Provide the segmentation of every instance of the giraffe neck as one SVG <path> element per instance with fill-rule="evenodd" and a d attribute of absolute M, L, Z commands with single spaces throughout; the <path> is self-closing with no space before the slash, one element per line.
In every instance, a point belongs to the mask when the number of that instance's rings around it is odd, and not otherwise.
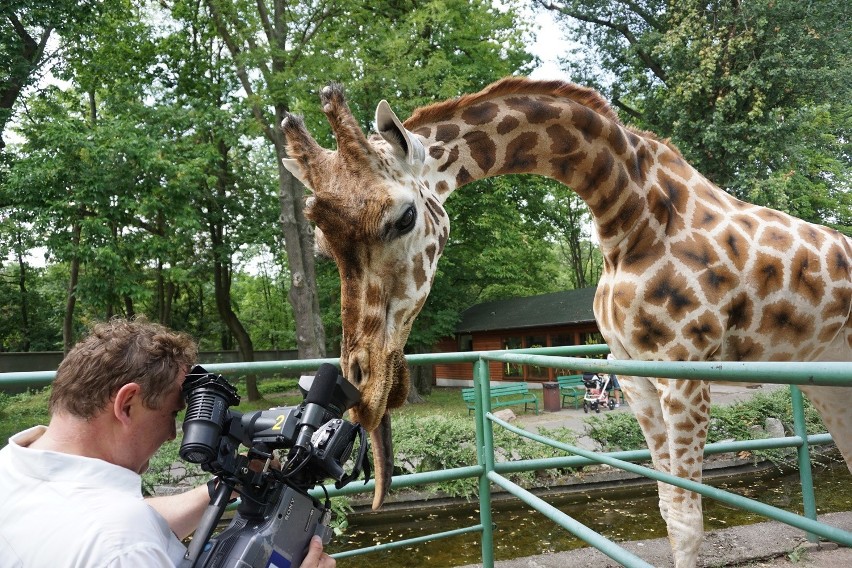
<path fill-rule="evenodd" d="M 455 189 L 476 180 L 504 174 L 519 173 L 538 174 L 553 178 L 572 188 L 589 206 L 604 250 L 621 241 L 640 224 L 647 211 L 647 199 L 653 165 L 658 162 L 680 162 L 688 169 L 675 150 L 651 137 L 635 133 L 620 123 L 615 115 L 596 93 L 579 88 L 579 95 L 594 98 L 580 102 L 573 98 L 551 94 L 507 94 L 479 100 L 462 99 L 428 107 L 405 122 L 405 127 L 420 136 L 428 154 L 425 176 L 434 191 L 444 200 Z"/>

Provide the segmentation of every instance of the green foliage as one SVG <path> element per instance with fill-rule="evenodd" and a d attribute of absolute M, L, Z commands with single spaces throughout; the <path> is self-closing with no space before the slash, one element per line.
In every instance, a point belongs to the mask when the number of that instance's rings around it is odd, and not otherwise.
<path fill-rule="evenodd" d="M 40 391 L 23 393 L 15 395 L 8 395 L 0 392 L 0 447 L 4 447 L 8 442 L 8 438 L 21 431 L 36 425 L 46 425 L 49 421 L 49 415 L 47 410 L 50 388 L 45 388 Z"/>
<path fill-rule="evenodd" d="M 788 435 L 792 435 L 793 427 L 793 417 L 790 390 L 786 388 L 774 390 L 768 393 L 758 393 L 748 400 L 726 405 L 711 405 L 710 422 L 707 438 L 707 444 L 727 440 L 747 440 L 765 436 L 762 431 L 767 417 L 777 418 L 781 421 Z M 598 443 L 603 451 L 635 450 L 648 448 L 637 420 L 632 413 L 623 412 L 593 416 L 586 420 L 588 436 Z M 805 398 L 805 421 L 808 432 L 813 433 L 826 431 L 819 414 Z M 753 453 L 757 456 L 779 462 L 785 460 L 783 450 L 760 450 Z"/>
<path fill-rule="evenodd" d="M 394 418 L 395 475 L 448 469 L 476 464 L 475 426 L 472 418 L 465 415 L 442 413 L 427 415 L 413 415 L 398 413 Z M 562 455 L 560 451 L 523 438 L 496 427 L 494 431 L 495 458 L 497 462 L 514 461 L 524 459 L 537 459 Z M 470 498 L 476 494 L 478 485 L 476 478 L 442 482 L 429 487 L 434 491 L 442 491 L 452 496 Z M 516 473 L 510 476 L 516 482 L 541 485 L 547 483 L 547 478 L 531 473 Z M 565 443 L 576 443 L 576 435 L 565 428 L 546 432 L 547 436 Z"/>

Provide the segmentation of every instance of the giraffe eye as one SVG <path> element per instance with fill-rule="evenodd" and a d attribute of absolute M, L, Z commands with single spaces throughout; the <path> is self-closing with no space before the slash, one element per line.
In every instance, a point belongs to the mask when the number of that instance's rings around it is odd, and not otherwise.
<path fill-rule="evenodd" d="M 416 208 L 411 204 L 404 212 L 394 225 L 399 234 L 402 235 L 408 233 L 413 229 L 416 223 Z"/>

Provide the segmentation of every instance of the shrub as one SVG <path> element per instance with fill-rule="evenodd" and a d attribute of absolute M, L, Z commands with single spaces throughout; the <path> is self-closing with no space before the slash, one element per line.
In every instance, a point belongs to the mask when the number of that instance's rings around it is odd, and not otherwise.
<path fill-rule="evenodd" d="M 790 388 L 772 390 L 768 393 L 757 393 L 751 399 L 723 406 L 713 405 L 711 411 L 707 442 L 711 443 L 727 440 L 747 440 L 765 436 L 763 429 L 767 417 L 774 417 L 781 421 L 788 435 L 793 433 L 793 418 Z M 588 436 L 598 443 L 603 451 L 633 450 L 647 448 L 636 417 L 630 413 L 611 413 L 601 416 L 593 416 L 586 420 Z M 804 404 L 806 426 L 809 432 L 825 432 L 825 427 L 819 415 L 806 398 Z M 760 450 L 753 452 L 756 456 L 776 462 L 785 461 L 785 450 Z"/>
<path fill-rule="evenodd" d="M 475 426 L 472 418 L 450 414 L 418 415 L 397 414 L 394 419 L 395 475 L 447 469 L 472 465 L 477 463 Z M 494 428 L 495 461 L 499 462 L 514 461 L 524 459 L 539 459 L 564 455 L 562 451 L 518 436 L 499 427 Z M 476 495 L 478 487 L 476 478 L 437 483 L 429 487 L 434 491 L 442 491 L 452 496 L 469 498 Z M 520 484 L 547 484 L 547 474 L 539 475 L 534 472 L 519 472 L 509 477 Z M 576 443 L 576 435 L 568 429 L 560 428 L 542 434 L 561 442 L 571 444 Z"/>

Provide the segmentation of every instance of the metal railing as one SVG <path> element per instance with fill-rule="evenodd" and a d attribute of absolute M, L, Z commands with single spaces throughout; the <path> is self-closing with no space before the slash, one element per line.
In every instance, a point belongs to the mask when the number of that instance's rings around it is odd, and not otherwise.
<path fill-rule="evenodd" d="M 830 434 L 806 434 L 802 395 L 796 384 L 852 387 L 852 362 L 832 363 L 658 362 L 588 359 L 608 352 L 607 346 L 575 346 L 523 350 L 410 355 L 406 358 L 411 365 L 429 365 L 437 363 L 469 363 L 473 365 L 476 390 L 476 430 L 477 464 L 458 468 L 397 476 L 392 479 L 391 488 L 396 489 L 468 478 L 479 478 L 480 523 L 468 527 L 335 554 L 335 559 L 410 546 L 424 542 L 469 533 L 481 533 L 483 568 L 494 568 L 491 496 L 492 483 L 541 513 L 577 537 L 628 568 L 651 566 L 646 562 L 508 479 L 506 474 L 555 468 L 575 468 L 593 464 L 603 464 L 680 487 L 803 530 L 810 541 L 820 537 L 852 547 L 852 533 L 818 522 L 810 464 L 809 446 L 831 443 Z M 796 448 L 803 498 L 803 516 L 713 487 L 660 472 L 635 463 L 650 460 L 649 450 L 602 453 L 593 452 L 525 431 L 497 418 L 491 413 L 489 361 L 625 375 L 739 382 L 755 382 L 791 385 L 795 436 L 706 444 L 705 455 L 752 450 Z M 567 452 L 565 457 L 494 463 L 493 428 L 495 424 L 519 435 Z M 323 363 L 338 364 L 334 358 L 295 361 L 205 364 L 208 370 L 221 373 L 270 373 L 311 371 Z M 0 373 L 0 385 L 37 386 L 49 384 L 54 372 Z M 329 496 L 346 495 L 373 491 L 372 481 L 366 484 L 351 484 L 341 489 L 326 486 Z M 322 495 L 322 488 L 316 488 L 315 496 Z"/>

